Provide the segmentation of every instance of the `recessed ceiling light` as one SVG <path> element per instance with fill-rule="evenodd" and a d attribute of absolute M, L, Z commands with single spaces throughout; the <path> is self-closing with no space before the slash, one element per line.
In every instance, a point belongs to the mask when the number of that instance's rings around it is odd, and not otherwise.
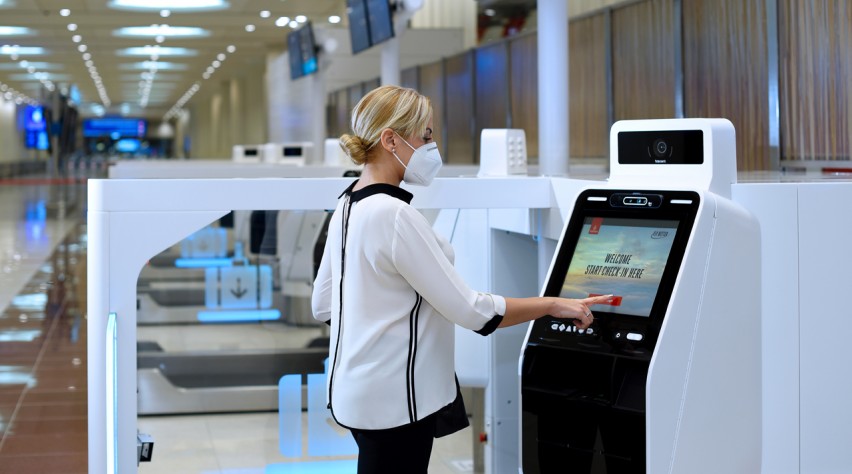
<path fill-rule="evenodd" d="M 61 9 L 59 13 L 60 13 L 61 16 L 66 17 L 70 16 L 71 13 L 70 9 L 64 8 L 66 9 Z"/>
<path fill-rule="evenodd" d="M 188 38 L 189 37 L 206 37 L 210 36 L 210 31 L 200 28 L 194 27 L 159 25 L 153 25 L 149 26 L 144 26 L 124 27 L 113 31 L 113 36 L 136 37 L 155 37 L 159 36 Z"/>
<path fill-rule="evenodd" d="M 221 66 L 221 62 L 217 60 L 214 60 L 211 65 L 215 68 L 219 68 Z"/>
<path fill-rule="evenodd" d="M 188 11 L 211 10 L 216 10 L 229 8 L 229 3 L 225 0 L 181 0 L 179 3 L 174 0 L 112 0 L 108 3 L 108 7 L 117 9 L 138 10 L 163 10 L 168 9 L 172 11 Z"/>
<path fill-rule="evenodd" d="M 255 30 L 255 25 L 251 24 L 249 24 L 245 26 L 245 31 L 250 32 L 254 32 Z"/>
<path fill-rule="evenodd" d="M 78 51 L 82 53 L 87 51 L 87 46 L 84 44 L 82 44 L 78 46 Z"/>
<path fill-rule="evenodd" d="M 143 61 L 141 62 L 121 64 L 117 67 L 121 70 L 149 70 L 154 66 L 158 71 L 167 70 L 187 70 L 188 68 L 187 64 L 168 62 L 163 62 Z"/>
<path fill-rule="evenodd" d="M 76 43 L 79 43 L 82 39 L 81 35 L 75 35 L 73 36 L 72 37 L 72 41 Z"/>
<path fill-rule="evenodd" d="M 0 36 L 17 36 L 30 35 L 34 34 L 34 31 L 30 29 L 25 27 L 11 26 L 0 26 Z"/>
<path fill-rule="evenodd" d="M 164 18 L 170 17 L 171 11 L 167 9 L 164 9 L 160 11 L 160 16 Z"/>
<path fill-rule="evenodd" d="M 233 53 L 236 51 L 236 47 L 233 45 L 229 45 L 226 49 L 228 53 Z"/>
<path fill-rule="evenodd" d="M 268 18 L 271 16 L 271 12 L 267 10 L 264 10 L 260 12 L 260 17 L 263 18 Z"/>
<path fill-rule="evenodd" d="M 163 43 L 165 40 L 165 36 L 161 35 L 157 35 L 159 36 L 156 36 L 155 41 L 158 43 Z"/>
<path fill-rule="evenodd" d="M 30 61 L 27 63 L 27 67 L 33 67 L 39 70 L 61 70 L 62 66 L 58 64 L 49 63 L 45 62 L 38 62 Z M 15 71 L 21 68 L 20 63 L 4 62 L 0 62 L 0 70 Z"/>
<path fill-rule="evenodd" d="M 297 28 L 299 25 L 299 23 L 295 20 L 294 20 L 289 23 L 289 26 L 293 29 Z"/>
<path fill-rule="evenodd" d="M 341 22 L 341 17 L 336 15 L 333 15 L 328 18 L 329 23 L 336 24 Z"/>
<path fill-rule="evenodd" d="M 220 53 L 217 55 L 217 59 L 220 61 L 224 61 L 226 59 L 226 55 L 224 53 Z"/>
<path fill-rule="evenodd" d="M 304 23 L 307 21 L 307 17 L 304 15 L 299 15 L 295 17 L 295 20 L 300 23 Z"/>
<path fill-rule="evenodd" d="M 73 23 L 67 25 L 67 29 L 72 32 L 77 30 L 78 27 L 77 24 Z"/>
<path fill-rule="evenodd" d="M 24 47 L 15 45 L 13 46 L 8 45 L 0 46 L 0 54 L 8 54 L 13 60 L 17 60 L 17 56 L 20 55 L 30 56 L 33 55 L 41 55 L 46 53 L 46 49 L 39 47 Z"/>
<path fill-rule="evenodd" d="M 162 47 L 158 45 L 153 46 L 137 47 L 126 48 L 115 51 L 120 56 L 144 56 L 157 55 L 161 57 L 164 56 L 196 56 L 198 52 L 197 50 L 179 47 Z"/>
<path fill-rule="evenodd" d="M 87 52 L 85 54 L 84 52 L 83 56 L 82 56 L 84 60 L 88 60 L 91 59 L 91 54 Z"/>
<path fill-rule="evenodd" d="M 275 25 L 279 27 L 283 27 L 287 25 L 290 21 L 289 17 L 283 16 L 285 17 L 280 17 L 275 21 Z"/>

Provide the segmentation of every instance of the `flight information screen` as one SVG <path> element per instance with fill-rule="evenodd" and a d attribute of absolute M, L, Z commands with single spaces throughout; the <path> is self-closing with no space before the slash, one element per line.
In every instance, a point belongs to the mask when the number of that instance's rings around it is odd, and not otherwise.
<path fill-rule="evenodd" d="M 616 297 L 611 305 L 596 305 L 591 309 L 595 312 L 606 312 L 643 317 L 649 317 L 670 254 L 679 222 L 675 220 L 620 218 L 586 217 L 560 292 L 560 297 L 573 298 L 584 298 L 589 296 L 612 294 Z"/>

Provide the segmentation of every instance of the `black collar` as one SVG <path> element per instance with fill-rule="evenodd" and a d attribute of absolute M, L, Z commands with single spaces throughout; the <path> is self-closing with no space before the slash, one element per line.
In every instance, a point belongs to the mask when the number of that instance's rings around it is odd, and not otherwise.
<path fill-rule="evenodd" d="M 398 199 L 408 204 L 412 201 L 413 195 L 409 192 L 399 187 L 390 184 L 382 183 L 372 184 L 356 191 L 352 190 L 359 180 L 355 180 L 339 197 L 348 194 L 352 202 L 356 202 L 376 194 L 385 194 Z"/>

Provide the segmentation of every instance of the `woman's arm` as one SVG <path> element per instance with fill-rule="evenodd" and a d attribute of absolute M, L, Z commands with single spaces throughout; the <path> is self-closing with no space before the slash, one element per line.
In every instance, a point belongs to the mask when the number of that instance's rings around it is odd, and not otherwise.
<path fill-rule="evenodd" d="M 574 324 L 581 329 L 586 329 L 592 324 L 594 317 L 589 307 L 595 304 L 605 304 L 611 301 L 613 295 L 606 295 L 581 299 L 572 299 L 552 297 L 506 298 L 506 312 L 498 327 L 507 327 L 531 321 L 547 315 L 563 319 L 575 319 Z"/>

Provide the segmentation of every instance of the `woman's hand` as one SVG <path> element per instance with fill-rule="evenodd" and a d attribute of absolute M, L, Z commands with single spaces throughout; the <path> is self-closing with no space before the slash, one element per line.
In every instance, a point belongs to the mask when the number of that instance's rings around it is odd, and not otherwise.
<path fill-rule="evenodd" d="M 553 298 L 553 309 L 550 314 L 554 317 L 562 319 L 574 319 L 573 323 L 580 329 L 586 329 L 594 322 L 594 316 L 589 307 L 596 304 L 606 304 L 611 303 L 613 296 L 612 294 L 581 299 Z"/>

